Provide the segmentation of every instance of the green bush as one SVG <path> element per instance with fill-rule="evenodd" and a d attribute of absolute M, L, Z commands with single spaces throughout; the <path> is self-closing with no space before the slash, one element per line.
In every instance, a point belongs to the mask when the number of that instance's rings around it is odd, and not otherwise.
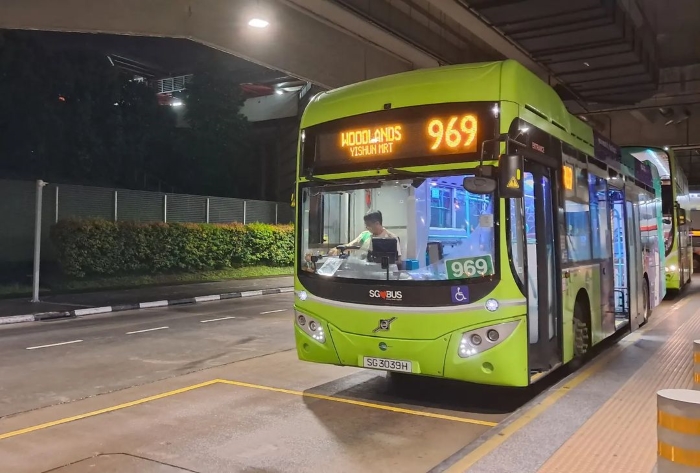
<path fill-rule="evenodd" d="M 64 220 L 51 227 L 51 240 L 57 252 L 62 269 L 67 275 L 75 277 L 134 274 L 143 273 L 160 273 L 220 269 L 236 266 L 264 265 L 271 266 L 291 266 L 293 262 L 294 240 L 294 228 L 288 225 L 250 224 L 199 224 L 111 222 L 103 220 Z"/>

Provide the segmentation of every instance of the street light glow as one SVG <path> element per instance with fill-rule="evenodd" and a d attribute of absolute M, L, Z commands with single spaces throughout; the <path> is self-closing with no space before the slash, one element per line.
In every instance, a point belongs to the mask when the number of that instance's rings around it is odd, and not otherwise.
<path fill-rule="evenodd" d="M 257 18 L 252 18 L 248 23 L 249 26 L 257 28 L 266 28 L 269 24 L 269 22 L 263 19 Z"/>

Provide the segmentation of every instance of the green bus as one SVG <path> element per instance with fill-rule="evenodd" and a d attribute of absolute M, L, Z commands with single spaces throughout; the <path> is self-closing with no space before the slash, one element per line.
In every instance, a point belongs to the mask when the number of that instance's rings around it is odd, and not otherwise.
<path fill-rule="evenodd" d="M 658 231 L 642 224 L 660 211 L 649 165 L 639 161 L 631 167 L 622 165 L 621 150 L 568 112 L 556 92 L 517 62 L 507 61 L 442 67 L 378 78 L 317 95 L 308 105 L 301 120 L 296 196 L 295 335 L 298 357 L 305 361 L 383 370 L 399 377 L 410 374 L 454 379 L 490 385 L 527 386 L 620 330 L 633 330 L 646 321 L 660 297 Z"/>
<path fill-rule="evenodd" d="M 664 227 L 665 265 L 665 280 L 667 291 L 670 296 L 676 296 L 691 280 L 693 269 L 693 253 L 690 218 L 690 195 L 688 181 L 672 149 L 651 147 L 633 146 L 622 147 L 623 161 L 629 156 L 652 163 L 658 171 L 662 185 L 662 206 Z"/>

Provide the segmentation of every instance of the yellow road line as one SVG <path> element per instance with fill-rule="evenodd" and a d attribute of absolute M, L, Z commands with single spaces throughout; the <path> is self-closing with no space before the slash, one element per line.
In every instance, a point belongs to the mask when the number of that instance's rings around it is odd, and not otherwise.
<path fill-rule="evenodd" d="M 675 304 L 659 318 L 649 322 L 646 326 L 631 334 L 621 341 L 615 349 L 596 361 L 561 387 L 555 390 L 536 405 L 527 410 L 519 417 L 501 430 L 498 434 L 491 437 L 478 447 L 467 454 L 447 469 L 445 473 L 464 472 L 511 437 L 515 433 L 531 422 L 574 388 L 606 366 L 607 362 L 617 356 L 640 338 L 642 334 L 652 329 L 688 302 L 688 298 Z"/>
<path fill-rule="evenodd" d="M 131 407 L 175 395 L 207 386 L 215 384 L 219 381 L 214 380 L 190 386 L 148 397 L 106 408 L 74 416 L 65 418 L 2 434 L 0 434 L 0 440 L 1 440 L 28 433 L 67 423 Z"/>
<path fill-rule="evenodd" d="M 434 413 L 414 410 L 361 401 L 300 391 L 272 387 L 222 379 L 216 380 L 225 384 L 268 391 L 294 395 L 298 396 L 348 404 L 399 413 L 438 419 L 492 427 L 496 426 L 497 422 L 493 422 Z"/>
<path fill-rule="evenodd" d="M 215 379 L 209 381 L 159 394 L 114 406 L 85 413 L 5 433 L 0 435 L 1 440 L 68 423 L 127 408 L 190 391 L 215 384 L 223 384 L 294 395 L 342 403 L 400 413 L 471 424 L 493 427 L 498 423 L 487 421 L 413 410 L 354 400 L 279 388 L 222 379 Z"/>

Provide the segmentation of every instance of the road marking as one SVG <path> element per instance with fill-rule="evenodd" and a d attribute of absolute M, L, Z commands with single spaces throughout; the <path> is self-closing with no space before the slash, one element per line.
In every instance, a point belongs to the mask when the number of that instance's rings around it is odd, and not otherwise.
<path fill-rule="evenodd" d="M 218 379 L 202 383 L 148 397 L 122 404 L 78 415 L 61 419 L 6 433 L 0 435 L 1 440 L 32 432 L 63 424 L 127 408 L 186 392 L 203 387 L 218 383 Z"/>
<path fill-rule="evenodd" d="M 608 362 L 639 340 L 644 334 L 658 325 L 672 314 L 688 303 L 688 298 L 674 304 L 661 316 L 651 320 L 648 324 L 627 336 L 619 342 L 617 346 L 600 358 L 596 357 L 591 365 L 560 387 L 553 391 L 537 404 L 523 412 L 520 416 L 495 435 L 489 438 L 479 446 L 464 456 L 444 471 L 450 473 L 464 472 L 507 440 L 514 434 L 527 425 L 577 386 L 607 366 Z"/>
<path fill-rule="evenodd" d="M 413 410 L 329 396 L 247 383 L 222 379 L 215 379 L 206 382 L 181 388 L 129 402 L 41 424 L 5 433 L 0 435 L 1 440 L 76 421 L 131 407 L 172 396 L 215 384 L 223 384 L 269 391 L 342 403 L 406 414 L 438 419 L 493 427 L 498 424 L 492 422 Z"/>
<path fill-rule="evenodd" d="M 149 308 L 163 307 L 168 306 L 168 302 L 167 300 L 163 300 L 161 301 L 143 302 L 139 304 L 140 309 Z"/>
<path fill-rule="evenodd" d="M 241 297 L 248 297 L 257 296 L 261 296 L 263 295 L 263 291 L 261 290 L 253 290 L 249 291 L 245 291 L 241 292 Z"/>
<path fill-rule="evenodd" d="M 168 326 L 165 326 L 161 327 L 153 328 L 141 330 L 129 332 L 126 333 L 127 335 L 154 331 L 166 329 L 170 328 Z"/>
<path fill-rule="evenodd" d="M 310 393 L 299 391 L 241 382 L 222 379 L 216 380 L 224 384 L 293 395 L 329 401 L 342 403 L 388 411 L 425 417 L 492 427 L 498 424 L 493 422 L 434 413 L 401 408 L 386 405 L 371 403 L 344 398 Z"/>
<path fill-rule="evenodd" d="M 260 315 L 264 315 L 268 314 L 284 312 L 288 310 L 289 309 L 279 309 L 277 310 L 265 311 L 260 313 Z"/>
<path fill-rule="evenodd" d="M 93 315 L 101 314 L 106 313 L 112 313 L 112 306 L 107 306 L 105 307 L 101 307 L 82 309 L 75 310 L 74 313 L 76 316 Z"/>
<path fill-rule="evenodd" d="M 29 347 L 25 348 L 28 350 L 31 350 L 44 348 L 58 346 L 71 344 L 83 342 L 83 340 L 75 340 L 71 341 L 58 343 L 39 346 Z"/>
<path fill-rule="evenodd" d="M 228 316 L 230 317 L 225 317 L 213 319 L 205 320 L 200 321 L 200 323 L 204 323 L 220 321 L 225 320 L 234 319 L 237 317 L 233 316 Z"/>

